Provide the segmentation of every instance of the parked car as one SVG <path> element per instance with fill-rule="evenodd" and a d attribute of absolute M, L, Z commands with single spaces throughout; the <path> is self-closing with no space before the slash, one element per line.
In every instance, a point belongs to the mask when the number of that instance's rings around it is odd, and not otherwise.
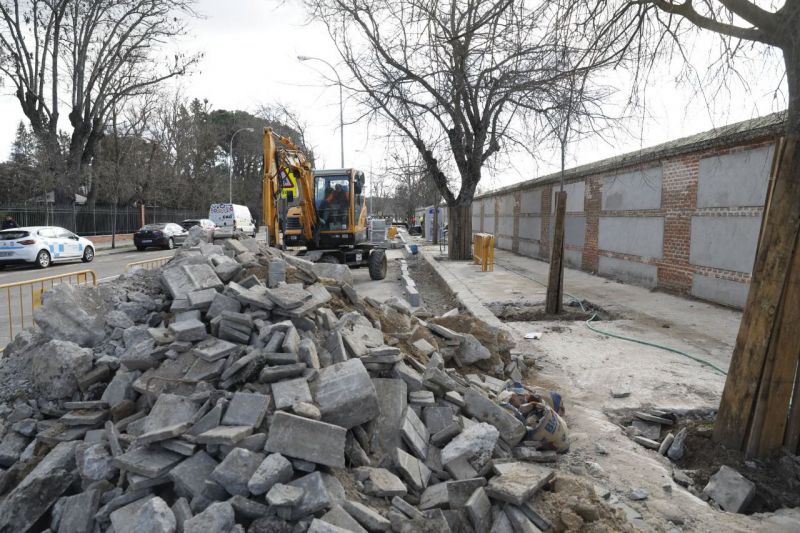
<path fill-rule="evenodd" d="M 48 226 L 37 226 L 35 227 L 24 227 L 0 231 L 0 266 L 25 263 L 32 263 L 41 268 L 46 268 L 55 262 L 66 262 L 80 259 L 84 262 L 90 262 L 94 259 L 95 249 L 93 243 L 89 240 L 60 227 Z"/>
<path fill-rule="evenodd" d="M 236 232 L 241 232 L 255 238 L 257 231 L 256 223 L 251 214 L 247 206 L 227 203 L 211 204 L 209 212 L 209 219 L 220 228 L 226 228 Z"/>
<path fill-rule="evenodd" d="M 145 225 L 136 232 L 133 237 L 137 250 L 142 251 L 149 247 L 160 247 L 166 249 L 173 249 L 174 247 L 182 244 L 188 235 L 188 231 L 176 223 L 155 223 Z"/>
<path fill-rule="evenodd" d="M 195 226 L 199 226 L 204 229 L 211 230 L 215 229 L 217 226 L 214 222 L 209 219 L 187 219 L 180 223 L 181 226 L 188 231 Z"/>

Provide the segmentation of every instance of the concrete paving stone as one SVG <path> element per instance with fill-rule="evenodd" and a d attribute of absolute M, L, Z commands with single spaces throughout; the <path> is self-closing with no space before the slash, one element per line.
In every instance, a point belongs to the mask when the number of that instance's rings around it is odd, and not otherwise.
<path fill-rule="evenodd" d="M 248 489 L 252 495 L 259 495 L 267 493 L 271 487 L 277 483 L 286 483 L 292 480 L 293 474 L 292 463 L 278 452 L 267 456 L 261 463 L 255 471 L 248 482 Z"/>
<path fill-rule="evenodd" d="M 354 530 L 347 529 L 336 526 L 325 521 L 320 519 L 314 518 L 311 522 L 307 531 L 307 533 L 353 533 Z"/>
<path fill-rule="evenodd" d="M 415 507 L 398 496 L 397 496 L 392 498 L 391 503 L 394 508 L 398 510 L 408 518 L 424 518 L 424 514 Z"/>
<path fill-rule="evenodd" d="M 526 428 L 524 424 L 507 411 L 473 389 L 469 389 L 464 395 L 465 401 L 465 410 L 469 415 L 482 422 L 486 422 L 497 428 L 502 439 L 511 447 L 516 446 L 524 437 L 526 433 Z"/>
<path fill-rule="evenodd" d="M 180 322 L 190 320 L 202 320 L 202 312 L 199 310 L 191 309 L 187 309 L 175 315 L 174 322 Z"/>
<path fill-rule="evenodd" d="M 402 362 L 395 364 L 394 370 L 398 378 L 403 380 L 406 384 L 409 392 L 419 391 L 424 389 L 423 379 L 422 375 L 416 370 Z"/>
<path fill-rule="evenodd" d="M 673 433 L 668 433 L 662 441 L 658 450 L 660 455 L 666 455 L 673 442 L 675 437 Z"/>
<path fill-rule="evenodd" d="M 213 428 L 195 436 L 196 443 L 202 444 L 233 445 L 253 433 L 253 426 L 220 426 Z"/>
<path fill-rule="evenodd" d="M 105 402 L 112 408 L 127 400 L 132 400 L 136 398 L 133 384 L 141 374 L 139 371 L 133 372 L 118 371 L 114 376 L 104 391 L 101 400 Z"/>
<path fill-rule="evenodd" d="M 203 491 L 200 497 L 210 501 L 224 501 L 229 499 L 230 493 L 221 485 L 212 479 L 205 479 L 203 482 Z M 192 502 L 196 502 L 197 499 L 193 499 Z M 194 505 L 192 509 L 196 509 Z"/>
<path fill-rule="evenodd" d="M 395 464 L 401 478 L 416 491 L 421 491 L 426 488 L 431 475 L 430 469 L 421 461 L 399 448 L 395 449 Z"/>
<path fill-rule="evenodd" d="M 219 402 L 197 421 L 186 433 L 186 434 L 194 437 L 211 429 L 215 428 L 220 425 L 221 420 L 224 407 L 228 402 L 219 403 Z"/>
<path fill-rule="evenodd" d="M 635 412 L 634 415 L 637 418 L 641 420 L 653 423 L 666 426 L 672 426 L 675 422 L 671 419 L 660 416 L 658 416 L 643 412 Z"/>
<path fill-rule="evenodd" d="M 515 531 L 510 520 L 504 510 L 496 508 L 494 514 L 494 519 L 491 525 L 490 533 L 515 533 Z"/>
<path fill-rule="evenodd" d="M 267 516 L 271 513 L 270 508 L 262 503 L 256 501 L 240 495 L 235 495 L 226 501 L 232 505 L 236 516 L 241 521 L 252 520 Z"/>
<path fill-rule="evenodd" d="M 211 362 L 227 357 L 241 349 L 238 345 L 224 340 L 213 338 L 209 338 L 196 345 L 192 351 L 193 354 L 206 361 Z"/>
<path fill-rule="evenodd" d="M 233 261 L 231 262 L 222 262 L 214 267 L 214 271 L 222 282 L 226 283 L 234 278 L 242 271 L 243 267 L 240 263 Z"/>
<path fill-rule="evenodd" d="M 128 473 L 126 477 L 128 484 L 127 490 L 132 491 L 136 491 L 146 489 L 150 489 L 164 485 L 171 484 L 172 481 L 168 474 L 155 478 L 150 478 L 136 474 Z"/>
<path fill-rule="evenodd" d="M 289 457 L 296 458 L 335 468 L 341 468 L 345 467 L 344 456 L 346 430 L 342 427 L 297 416 L 281 411 L 276 413 L 272 419 L 268 439 L 264 450 L 270 452 L 277 452 Z"/>
<path fill-rule="evenodd" d="M 300 338 L 296 327 L 290 327 L 286 332 L 281 346 L 282 352 L 287 353 L 292 353 L 296 354 L 299 348 Z"/>
<path fill-rule="evenodd" d="M 285 510 L 279 510 L 278 515 L 285 519 L 294 521 L 304 517 L 330 508 L 335 502 L 322 474 L 316 471 L 288 483 L 290 486 L 302 488 L 304 492 L 301 502 L 297 505 Z"/>
<path fill-rule="evenodd" d="M 486 486 L 487 482 L 485 477 L 478 477 L 469 479 L 450 481 L 445 482 L 448 503 L 450 509 L 460 509 L 465 507 L 466 503 L 477 488 Z"/>
<path fill-rule="evenodd" d="M 644 437 L 648 439 L 658 441 L 660 438 L 661 428 L 661 424 L 636 419 L 632 421 L 632 427 L 636 429 Z"/>
<path fill-rule="evenodd" d="M 215 481 L 225 488 L 226 491 L 232 495 L 236 495 L 249 496 L 248 482 L 264 459 L 264 454 L 254 452 L 241 448 L 234 448 L 212 472 L 210 478 Z"/>
<path fill-rule="evenodd" d="M 744 512 L 756 493 L 756 488 L 754 483 L 746 478 L 734 469 L 724 465 L 709 479 L 708 483 L 703 490 L 703 494 L 714 500 L 722 509 L 729 512 L 738 513 Z"/>
<path fill-rule="evenodd" d="M 429 342 L 425 338 L 418 339 L 412 343 L 412 346 L 417 352 L 426 357 L 430 355 L 430 354 L 437 349 Z"/>
<path fill-rule="evenodd" d="M 60 518 L 58 524 L 58 533 L 82 533 L 94 530 L 94 516 L 98 509 L 101 495 L 99 490 L 90 489 L 76 495 L 63 498 L 60 508 Z"/>
<path fill-rule="evenodd" d="M 469 464 L 479 470 L 490 461 L 500 434 L 496 428 L 489 424 L 483 422 L 464 429 L 442 449 L 442 462 L 445 466 L 457 459 L 466 459 Z"/>
<path fill-rule="evenodd" d="M 304 302 L 312 298 L 311 293 L 304 289 L 302 284 L 286 284 L 266 290 L 267 297 L 277 306 L 286 310 L 295 309 L 303 305 Z"/>
<path fill-rule="evenodd" d="M 367 533 L 367 530 L 362 527 L 351 515 L 347 513 L 341 505 L 335 505 L 326 513 L 322 516 L 320 520 L 327 523 L 347 531 L 354 533 Z"/>
<path fill-rule="evenodd" d="M 264 355 L 267 364 L 271 366 L 294 364 L 299 363 L 299 358 L 297 352 L 266 352 Z"/>
<path fill-rule="evenodd" d="M 193 423 L 192 420 L 167 426 L 147 432 L 137 437 L 136 442 L 137 445 L 148 445 L 178 437 L 192 427 Z"/>
<path fill-rule="evenodd" d="M 219 293 L 214 289 L 210 288 L 191 292 L 186 296 L 191 310 L 199 310 L 204 312 L 208 310 L 215 297 Z"/>
<path fill-rule="evenodd" d="M 273 353 L 278 352 L 283 342 L 285 335 L 285 331 L 272 329 L 269 333 L 260 334 L 260 338 L 267 339 L 266 344 L 264 350 L 267 353 Z"/>
<path fill-rule="evenodd" d="M 136 518 L 138 511 L 142 508 L 152 499 L 157 496 L 151 494 L 128 504 L 117 509 L 110 514 L 110 518 L 114 533 L 134 533 L 136 525 Z"/>
<path fill-rule="evenodd" d="M 108 411 L 104 410 L 81 410 L 79 411 L 70 411 L 59 419 L 59 422 L 67 426 L 87 426 L 94 427 L 103 424 L 108 417 Z"/>
<path fill-rule="evenodd" d="M 442 447 L 449 443 L 453 438 L 460 434 L 463 429 L 458 421 L 454 419 L 450 424 L 431 436 L 430 443 L 436 446 Z"/>
<path fill-rule="evenodd" d="M 541 531 L 526 515 L 519 507 L 512 505 L 506 505 L 503 510 L 512 526 L 514 532 L 525 533 L 541 533 Z"/>
<path fill-rule="evenodd" d="M 235 447 L 243 448 L 252 451 L 263 451 L 266 441 L 267 437 L 266 433 L 258 432 L 246 437 L 237 443 Z"/>
<path fill-rule="evenodd" d="M 180 438 L 173 438 L 160 442 L 159 445 L 163 448 L 186 457 L 192 457 L 197 451 L 197 445 Z"/>
<path fill-rule="evenodd" d="M 290 507 L 299 504 L 302 500 L 305 492 L 303 488 L 294 486 L 287 485 L 280 483 L 274 484 L 266 494 L 266 500 L 269 505 L 279 507 Z"/>
<path fill-rule="evenodd" d="M 118 468 L 144 476 L 152 478 L 158 477 L 168 472 L 171 468 L 184 459 L 181 455 L 160 448 L 152 447 L 137 447 L 129 450 L 123 454 L 113 458 L 113 464 Z"/>
<path fill-rule="evenodd" d="M 237 359 L 229 366 L 223 370 L 220 379 L 224 381 L 234 376 L 259 357 L 260 353 L 256 350 L 255 350 Z"/>
<path fill-rule="evenodd" d="M 319 307 L 329 302 L 332 297 L 324 285 L 317 283 L 306 288 L 309 293 L 311 293 L 312 297 L 304 301 L 302 305 L 296 308 L 290 309 L 281 309 L 277 310 L 278 314 L 282 314 L 291 318 L 298 318 L 317 309 Z"/>
<path fill-rule="evenodd" d="M 323 421 L 343 427 L 347 429 L 366 423 L 376 417 L 379 413 L 379 408 L 377 394 L 368 372 L 361 361 L 357 359 L 351 359 L 319 370 L 318 378 L 310 384 L 312 395 L 316 404 L 320 407 Z"/>
<path fill-rule="evenodd" d="M 370 532 L 379 531 L 391 531 L 391 522 L 369 506 L 352 500 L 345 500 L 343 504 L 345 511 Z"/>
<path fill-rule="evenodd" d="M 472 466 L 464 456 L 462 456 L 449 462 L 443 466 L 446 472 L 448 472 L 454 479 L 459 480 L 469 479 L 477 477 L 479 475 L 477 470 Z"/>
<path fill-rule="evenodd" d="M 333 331 L 328 336 L 323 346 L 327 350 L 331 357 L 332 363 L 342 363 L 348 359 L 348 353 L 345 347 L 341 333 L 338 331 Z"/>
<path fill-rule="evenodd" d="M 251 426 L 255 428 L 261 425 L 267 413 L 269 406 L 269 396 L 255 393 L 250 393 L 238 392 L 233 395 L 222 419 L 222 425 L 229 426 Z"/>
<path fill-rule="evenodd" d="M 660 447 L 660 443 L 657 441 L 641 436 L 637 435 L 633 437 L 633 441 L 647 448 L 658 450 Z"/>
<path fill-rule="evenodd" d="M 396 476 L 388 470 L 384 468 L 368 468 L 368 477 L 363 481 L 364 485 L 364 490 L 367 494 L 378 497 L 386 497 L 403 496 L 407 493 L 407 489 L 404 483 Z"/>
<path fill-rule="evenodd" d="M 303 374 L 307 367 L 305 363 L 298 363 L 296 364 L 273 366 L 268 366 L 264 367 L 259 375 L 259 381 L 262 383 L 272 383 L 283 380 L 297 377 Z"/>
<path fill-rule="evenodd" d="M 548 483 L 555 477 L 555 473 L 552 469 L 529 463 L 513 463 L 506 466 L 507 470 L 502 474 L 491 479 L 486 488 L 487 495 L 494 499 L 516 505 L 523 505 L 535 492 Z"/>
<path fill-rule="evenodd" d="M 313 401 L 308 383 L 305 378 L 298 378 L 272 383 L 271 387 L 275 408 L 279 410 L 287 409 L 300 402 L 312 403 Z"/>
<path fill-rule="evenodd" d="M 425 425 L 430 433 L 433 434 L 438 432 L 445 427 L 451 424 L 455 419 L 455 411 L 451 408 L 446 406 L 423 407 L 423 418 Z"/>
<path fill-rule="evenodd" d="M 206 327 L 204 323 L 195 319 L 190 319 L 170 324 L 169 328 L 175 337 L 176 340 L 183 341 L 199 341 L 203 339 L 207 336 Z"/>
<path fill-rule="evenodd" d="M 466 388 L 454 379 L 443 370 L 441 368 L 428 366 L 423 373 L 423 385 L 429 389 L 436 391 L 442 395 L 449 391 L 456 391 L 460 393 L 466 393 Z"/>
<path fill-rule="evenodd" d="M 176 533 L 182 533 L 183 529 L 183 523 L 193 517 L 193 514 L 186 498 L 181 497 L 176 500 L 171 509 L 176 519 Z"/>
<path fill-rule="evenodd" d="M 221 315 L 225 311 L 240 312 L 241 308 L 241 305 L 237 299 L 222 293 L 216 293 L 213 300 L 206 313 L 206 318 L 211 319 Z"/>
<path fill-rule="evenodd" d="M 174 533 L 176 529 L 176 519 L 172 511 L 166 502 L 161 497 L 156 497 L 147 501 L 137 512 L 133 519 L 135 526 L 133 530 L 136 533 L 144 532 L 153 533 Z"/>
<path fill-rule="evenodd" d="M 682 428 L 675 436 L 667 452 L 667 456 L 673 461 L 680 461 L 683 457 L 685 453 L 685 442 L 688 435 L 687 428 Z M 657 447 L 653 449 L 659 449 Z"/>
<path fill-rule="evenodd" d="M 320 363 L 315 343 L 309 338 L 302 338 L 298 346 L 298 357 L 299 361 L 304 362 L 308 368 L 320 369 Z"/>
<path fill-rule="evenodd" d="M 248 305 L 257 309 L 263 309 L 269 311 L 273 309 L 275 305 L 269 298 L 266 292 L 266 288 L 262 286 L 255 286 L 244 290 L 236 295 L 237 300 L 244 305 Z"/>
<path fill-rule="evenodd" d="M 428 442 L 430 436 L 426 427 L 413 410 L 408 406 L 401 427 L 401 433 L 403 440 L 414 454 L 420 459 L 424 461 L 427 455 Z"/>
<path fill-rule="evenodd" d="M 157 399 L 146 419 L 144 426 L 144 431 L 149 432 L 158 430 L 168 426 L 190 422 L 192 424 L 199 409 L 198 403 L 186 397 L 173 394 L 161 394 Z"/>
<path fill-rule="evenodd" d="M 235 523 L 235 515 L 234 510 L 231 504 L 227 502 L 216 502 L 209 506 L 203 511 L 184 523 L 183 528 L 184 533 L 230 532 Z"/>
<path fill-rule="evenodd" d="M 433 391 L 423 390 L 419 391 L 410 392 L 408 400 L 412 403 L 422 406 L 435 406 L 436 403 Z"/>
<path fill-rule="evenodd" d="M 222 373 L 226 363 L 225 359 L 221 359 L 211 362 L 198 358 L 189 368 L 183 378 L 185 380 L 196 382 L 209 381 L 219 378 Z"/>
<path fill-rule="evenodd" d="M 381 456 L 391 456 L 396 448 L 400 446 L 401 441 L 400 428 L 407 404 L 407 385 L 402 379 L 373 378 L 372 382 L 377 394 L 379 415 L 369 423 L 368 430 L 370 437 L 370 448 L 372 452 Z"/>
<path fill-rule="evenodd" d="M 218 337 L 223 340 L 245 345 L 249 344 L 251 335 L 250 331 L 242 331 L 231 323 L 223 320 L 219 325 L 219 328 L 217 332 Z"/>
<path fill-rule="evenodd" d="M 306 418 L 319 421 L 322 416 L 319 408 L 315 405 L 311 403 L 307 402 L 298 402 L 293 405 L 291 409 L 293 414 Z"/>
<path fill-rule="evenodd" d="M 483 488 L 477 488 L 470 497 L 465 504 L 465 508 L 467 512 L 473 527 L 476 532 L 484 531 L 488 531 L 491 523 L 491 503 L 488 496 Z"/>
<path fill-rule="evenodd" d="M 427 487 L 420 497 L 419 509 L 423 511 L 435 508 L 445 508 L 449 506 L 448 493 L 446 483 L 437 483 Z"/>

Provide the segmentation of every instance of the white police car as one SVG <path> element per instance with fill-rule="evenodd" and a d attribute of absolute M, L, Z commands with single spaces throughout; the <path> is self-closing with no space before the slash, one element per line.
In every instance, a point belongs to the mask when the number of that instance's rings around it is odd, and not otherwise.
<path fill-rule="evenodd" d="M 47 268 L 51 263 L 78 260 L 85 262 L 91 262 L 94 257 L 94 246 L 92 242 L 61 227 L 47 226 L 25 227 L 4 230 L 0 231 L 0 267 L 12 264 L 33 263 L 40 268 Z"/>

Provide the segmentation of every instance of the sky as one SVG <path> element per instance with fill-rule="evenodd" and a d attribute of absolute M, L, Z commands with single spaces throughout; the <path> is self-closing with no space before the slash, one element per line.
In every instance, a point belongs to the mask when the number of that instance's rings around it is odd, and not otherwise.
<path fill-rule="evenodd" d="M 208 99 L 213 108 L 255 110 L 260 106 L 281 102 L 294 109 L 307 124 L 307 135 L 317 157 L 317 166 L 323 168 L 340 167 L 339 94 L 331 68 L 319 61 L 299 61 L 297 55 L 317 57 L 343 69 L 329 36 L 321 23 L 309 23 L 300 2 L 265 0 L 199 0 L 196 7 L 202 18 L 192 21 L 189 35 L 180 46 L 189 51 L 202 51 L 204 56 L 196 71 L 179 82 L 186 96 Z M 781 77 L 781 65 L 773 60 L 746 66 L 753 71 L 746 91 L 736 85 L 729 94 L 713 95 L 698 92 L 693 87 L 704 87 L 708 79 L 691 86 L 676 84 L 679 68 L 662 65 L 643 92 L 646 105 L 618 127 L 597 137 L 574 143 L 568 152 L 567 167 L 583 164 L 643 148 L 731 123 L 785 109 L 785 89 Z M 349 125 L 359 114 L 359 108 L 344 95 L 344 126 L 345 166 L 378 171 L 387 157 L 381 130 L 364 122 Z M 534 159 L 529 153 L 512 153 L 500 159 L 497 166 L 481 183 L 480 190 L 486 190 L 545 175 L 559 170 L 558 152 L 543 148 Z M 0 84 L 0 160 L 7 158 L 17 124 L 23 117 L 9 83 Z M 607 78 L 606 82 L 619 89 L 618 100 L 628 96 L 630 75 L 618 71 Z M 708 46 L 694 46 L 689 60 L 703 66 L 708 60 Z"/>

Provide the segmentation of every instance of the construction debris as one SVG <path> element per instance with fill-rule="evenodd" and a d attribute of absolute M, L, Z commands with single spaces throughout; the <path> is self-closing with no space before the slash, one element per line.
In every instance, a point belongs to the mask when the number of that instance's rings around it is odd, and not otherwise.
<path fill-rule="evenodd" d="M 569 444 L 560 397 L 525 388 L 510 378 L 527 372 L 523 356 L 512 356 L 509 335 L 471 317 L 453 314 L 426 322 L 413 315 L 406 301 L 375 302 L 356 295 L 348 268 L 310 263 L 248 239 L 213 241 L 209 235 L 193 229 L 185 247 L 161 270 L 131 272 L 113 283 L 78 290 L 65 285 L 50 291 L 36 317 L 37 329 L 24 332 L 9 345 L 0 366 L 0 465 L 6 468 L 0 484 L 0 531 L 217 531 L 488 531 L 493 522 L 518 531 L 537 531 L 531 496 L 554 480 L 554 471 L 541 464 L 543 450 L 565 451 Z M 469 366 L 467 375 L 445 364 Z"/>

